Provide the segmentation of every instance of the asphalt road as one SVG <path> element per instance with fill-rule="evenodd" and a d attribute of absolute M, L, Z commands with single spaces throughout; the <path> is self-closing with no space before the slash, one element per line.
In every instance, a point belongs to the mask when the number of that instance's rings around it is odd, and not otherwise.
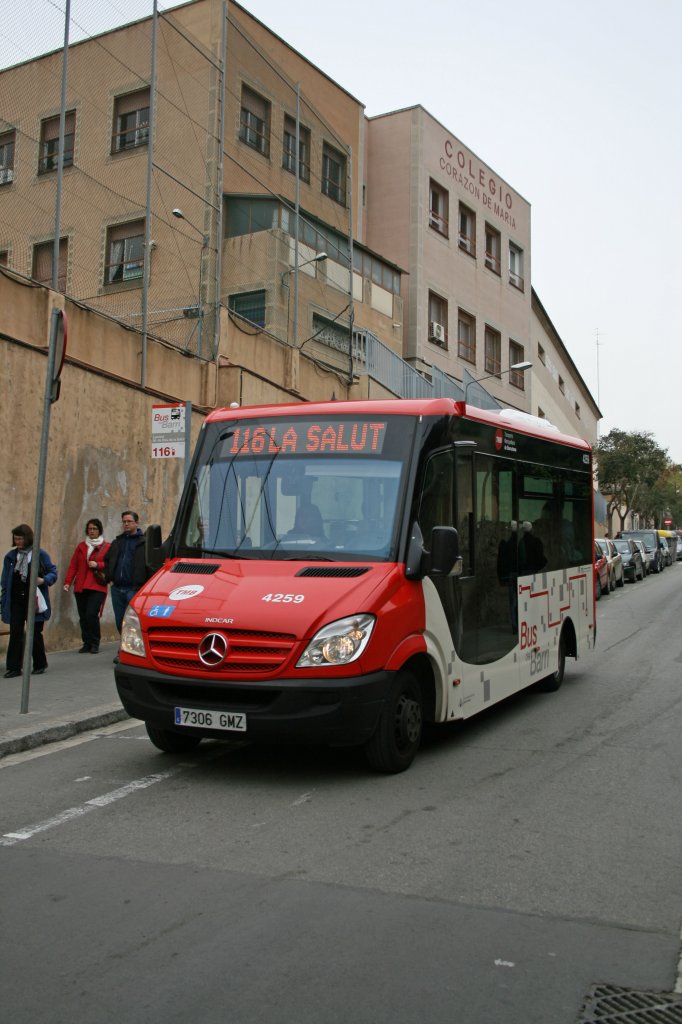
<path fill-rule="evenodd" d="M 469 722 L 433 731 L 407 774 L 375 777 L 356 751 L 251 747 L 247 744 L 204 744 L 190 756 L 163 756 L 150 745 L 142 728 L 128 723 L 0 762 L 0 987 L 3 1019 L 18 1024 L 174 1022 L 249 1024 L 574 1024 L 593 984 L 670 992 L 677 984 L 682 913 L 682 824 L 679 799 L 682 770 L 682 563 L 660 575 L 617 591 L 599 601 L 597 651 L 568 667 L 564 686 L 555 694 L 524 693 Z"/>

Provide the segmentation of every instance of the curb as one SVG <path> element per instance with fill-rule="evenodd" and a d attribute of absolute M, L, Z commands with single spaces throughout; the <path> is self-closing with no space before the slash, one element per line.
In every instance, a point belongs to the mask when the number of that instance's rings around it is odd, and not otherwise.
<path fill-rule="evenodd" d="M 122 707 L 113 709 L 94 714 L 89 717 L 71 721 L 57 722 L 43 727 L 39 727 L 33 732 L 14 737 L 0 738 L 0 758 L 36 748 L 40 746 L 69 738 L 80 733 L 107 726 L 126 719 L 130 717 Z"/>

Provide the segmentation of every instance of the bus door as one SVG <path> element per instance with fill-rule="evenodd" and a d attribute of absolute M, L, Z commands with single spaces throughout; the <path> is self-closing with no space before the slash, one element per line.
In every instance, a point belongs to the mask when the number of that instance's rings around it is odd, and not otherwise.
<path fill-rule="evenodd" d="M 432 581 L 441 599 L 455 651 L 461 661 L 470 665 L 489 665 L 508 655 L 516 645 L 518 637 L 516 617 L 516 552 L 510 553 L 512 567 L 500 576 L 501 551 L 511 542 L 517 544 L 510 527 L 515 503 L 513 466 L 509 461 L 478 454 L 472 444 L 456 444 L 446 449 L 433 453 L 426 464 L 419 510 L 419 525 L 424 537 L 428 537 L 434 525 L 454 525 L 458 530 L 462 570 L 460 576 L 434 577 Z M 476 695 L 469 710 L 479 710 L 490 698 L 490 672 L 480 671 L 481 693 Z M 510 692 L 517 687 L 518 670 L 512 669 L 516 674 L 510 682 Z M 463 666 L 464 673 L 473 678 L 473 674 Z"/>

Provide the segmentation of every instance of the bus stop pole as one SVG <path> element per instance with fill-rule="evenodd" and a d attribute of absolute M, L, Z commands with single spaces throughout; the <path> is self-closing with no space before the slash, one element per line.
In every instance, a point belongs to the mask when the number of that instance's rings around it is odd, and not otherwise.
<path fill-rule="evenodd" d="M 53 307 L 51 318 L 51 324 L 43 412 L 43 416 L 36 490 L 36 502 L 33 532 L 34 536 L 30 571 L 29 594 L 23 661 L 22 687 L 20 713 L 27 714 L 29 707 L 30 671 L 32 663 L 32 652 L 35 622 L 37 581 L 40 565 L 40 548 L 50 417 L 52 400 L 58 325 L 61 311 Z"/>
<path fill-rule="evenodd" d="M 185 446 L 184 455 L 184 481 L 188 477 L 191 460 L 191 432 L 192 410 L 192 401 L 185 401 L 185 407 L 184 442 Z"/>

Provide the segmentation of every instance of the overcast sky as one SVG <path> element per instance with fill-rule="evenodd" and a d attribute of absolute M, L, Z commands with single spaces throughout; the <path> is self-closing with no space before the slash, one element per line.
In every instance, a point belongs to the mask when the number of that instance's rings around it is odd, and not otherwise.
<path fill-rule="evenodd" d="M 682 462 L 682 340 L 680 299 L 682 271 L 682 0 L 574 0 L 569 4 L 548 0 L 491 0 L 478 4 L 444 0 L 351 0 L 325 7 L 308 0 L 248 0 L 242 5 L 362 102 L 369 116 L 419 103 L 530 202 L 532 211 L 532 283 L 604 416 L 599 430 L 649 431 L 675 462 Z M 64 0 L 28 0 L 4 10 L 0 30 L 0 68 L 62 45 Z M 151 13 L 152 0 L 71 0 L 71 20 L 91 34 Z M 70 39 L 83 37 L 73 23 Z M 160 10 L 177 5 L 159 0 Z"/>

